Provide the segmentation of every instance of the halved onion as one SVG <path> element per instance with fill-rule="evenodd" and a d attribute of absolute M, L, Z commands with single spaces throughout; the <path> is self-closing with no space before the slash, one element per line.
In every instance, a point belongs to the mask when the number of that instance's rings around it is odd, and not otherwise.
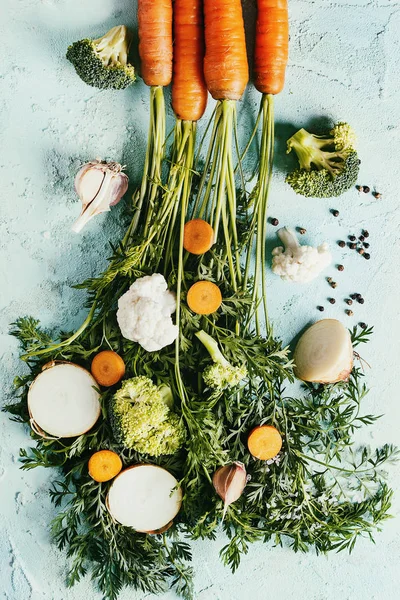
<path fill-rule="evenodd" d="M 37 431 L 43 430 L 43 435 L 47 434 L 61 438 L 74 437 L 85 433 L 93 427 L 99 417 L 101 410 L 99 399 L 100 393 L 96 391 L 97 383 L 88 371 L 76 364 L 65 362 L 60 363 L 54 362 L 44 368 L 31 385 L 28 395 L 28 408 L 32 421 L 32 427 Z"/>
<path fill-rule="evenodd" d="M 112 517 L 122 525 L 134 528 L 137 532 L 150 533 L 157 533 L 166 529 L 179 511 L 182 503 L 182 491 L 177 485 L 178 483 L 174 476 L 164 469 L 155 465 L 142 464 L 130 467 L 121 472 L 115 479 L 110 488 L 107 499 L 107 507 Z"/>
<path fill-rule="evenodd" d="M 304 381 L 320 383 L 335 383 L 349 378 L 353 365 L 353 349 L 349 331 L 336 319 L 323 319 L 311 326 L 301 337 L 294 352 L 295 376 Z"/>

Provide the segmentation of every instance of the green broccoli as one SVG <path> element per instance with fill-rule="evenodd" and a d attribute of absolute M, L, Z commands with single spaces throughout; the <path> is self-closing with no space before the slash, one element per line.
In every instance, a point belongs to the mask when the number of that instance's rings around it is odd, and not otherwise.
<path fill-rule="evenodd" d="M 300 167 L 287 175 L 286 180 L 296 193 L 308 197 L 326 198 L 339 196 L 356 184 L 360 162 L 355 148 L 356 138 L 353 129 L 346 123 L 339 122 L 335 125 L 328 135 L 318 136 L 301 129 L 287 141 L 288 154 L 293 149 L 296 153 L 299 161 Z"/>
<path fill-rule="evenodd" d="M 184 443 L 186 432 L 183 424 L 178 416 L 172 411 L 173 403 L 172 392 L 168 386 L 162 385 L 157 386 L 148 377 L 140 376 L 124 381 L 121 387 L 109 402 L 109 418 L 115 439 L 126 448 L 133 449 L 140 453 L 156 456 L 175 453 Z"/>
<path fill-rule="evenodd" d="M 201 341 L 209 353 L 214 363 L 207 367 L 203 373 L 203 380 L 208 387 L 221 391 L 225 389 L 237 386 L 247 375 L 247 370 L 244 365 L 238 366 L 231 365 L 221 352 L 216 341 L 212 337 L 202 330 L 196 333 L 196 337 Z"/>
<path fill-rule="evenodd" d="M 67 51 L 66 57 L 73 65 L 80 78 L 89 85 L 103 89 L 124 89 L 133 83 L 136 79 L 134 67 L 128 63 L 128 54 L 131 41 L 131 35 L 126 26 L 118 26 L 112 28 L 109 32 L 99 39 L 83 39 L 72 44 Z"/>

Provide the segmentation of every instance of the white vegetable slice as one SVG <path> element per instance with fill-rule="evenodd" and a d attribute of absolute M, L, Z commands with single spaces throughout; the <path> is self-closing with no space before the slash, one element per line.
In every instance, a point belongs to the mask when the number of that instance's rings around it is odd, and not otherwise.
<path fill-rule="evenodd" d="M 91 374 L 83 368 L 73 363 L 54 363 L 39 374 L 31 385 L 28 395 L 28 408 L 33 422 L 32 427 L 37 426 L 46 433 L 58 437 L 73 437 L 83 434 L 93 427 L 99 417 L 101 410 L 99 399 L 100 393 L 93 388 L 98 386 Z"/>
<path fill-rule="evenodd" d="M 333 383 L 348 379 L 353 366 L 353 349 L 349 331 L 336 319 L 325 319 L 317 322 L 308 329 L 301 337 L 295 349 L 294 358 L 295 366 L 294 370 L 296 377 L 304 381 L 320 383 Z"/>
<path fill-rule="evenodd" d="M 113 518 L 122 525 L 132 527 L 139 532 L 152 533 L 163 528 L 169 524 L 180 510 L 182 499 L 182 493 L 177 481 L 169 472 L 162 468 L 154 465 L 136 465 L 125 470 L 117 476 L 110 488 L 107 500 L 107 507 Z"/>

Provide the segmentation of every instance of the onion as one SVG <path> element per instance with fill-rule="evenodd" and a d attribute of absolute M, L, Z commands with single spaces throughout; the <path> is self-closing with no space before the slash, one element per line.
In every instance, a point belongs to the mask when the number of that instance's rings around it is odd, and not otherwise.
<path fill-rule="evenodd" d="M 114 520 L 125 526 L 132 527 L 138 532 L 149 533 L 157 533 L 161 530 L 165 530 L 179 511 L 182 503 L 182 492 L 175 477 L 164 469 L 155 465 L 142 464 L 130 467 L 121 472 L 115 479 L 110 488 L 107 499 L 107 507 Z"/>
<path fill-rule="evenodd" d="M 64 438 L 77 436 L 87 432 L 96 423 L 101 411 L 99 399 L 100 393 L 94 388 L 98 386 L 91 374 L 83 368 L 73 363 L 58 363 L 54 362 L 45 366 L 43 371 L 34 380 L 29 390 L 28 397 L 28 408 L 31 418 L 31 427 L 38 433 L 46 437 L 46 433 L 52 436 Z"/>
<path fill-rule="evenodd" d="M 294 352 L 295 376 L 304 381 L 320 383 L 335 383 L 349 378 L 353 365 L 353 349 L 349 331 L 336 319 L 325 319 L 317 322 L 308 329 L 301 337 Z"/>

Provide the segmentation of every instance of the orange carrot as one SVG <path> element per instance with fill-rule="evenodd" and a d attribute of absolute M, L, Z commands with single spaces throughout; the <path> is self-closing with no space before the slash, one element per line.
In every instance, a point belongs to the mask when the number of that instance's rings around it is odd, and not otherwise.
<path fill-rule="evenodd" d="M 172 0 L 138 0 L 138 18 L 139 52 L 141 60 L 141 72 L 144 82 L 149 86 L 167 86 L 171 82 L 172 74 Z"/>
<path fill-rule="evenodd" d="M 254 428 L 249 434 L 247 443 L 249 451 L 252 455 L 252 456 L 261 460 L 267 460 L 272 458 L 278 454 L 282 446 L 282 438 L 278 430 L 274 427 L 270 425 L 262 425 Z"/>
<path fill-rule="evenodd" d="M 174 0 L 174 37 L 172 95 L 172 106 L 177 117 L 182 120 L 195 121 L 201 118 L 205 110 L 207 101 L 207 91 L 203 71 L 204 49 L 203 0 Z"/>
<path fill-rule="evenodd" d="M 187 294 L 187 302 L 190 309 L 196 314 L 207 315 L 217 311 L 222 302 L 222 297 L 221 292 L 218 286 L 210 281 L 203 280 L 197 282 L 191 286 Z"/>
<path fill-rule="evenodd" d="M 91 365 L 91 372 L 96 381 L 101 385 L 107 387 L 111 386 L 119 382 L 125 374 L 125 364 L 123 360 L 116 352 L 107 350 L 108 351 L 103 351 L 97 354 L 94 358 Z"/>
<path fill-rule="evenodd" d="M 214 242 L 214 230 L 207 222 L 202 219 L 192 219 L 185 224 L 184 229 L 183 247 L 187 251 L 193 254 L 198 255 L 204 254 L 206 252 L 211 248 Z"/>
<path fill-rule="evenodd" d="M 260 92 L 268 94 L 277 94 L 282 91 L 285 79 L 285 70 L 288 59 L 288 37 L 289 33 L 287 0 L 257 0 L 258 12 L 256 30 L 254 61 L 254 83 L 256 87 Z"/>
<path fill-rule="evenodd" d="M 204 0 L 205 30 L 206 51 L 204 63 L 204 73 L 208 89 L 213 97 L 218 100 L 226 99 L 237 100 L 242 96 L 248 81 L 248 68 L 241 0 Z"/>
<path fill-rule="evenodd" d="M 96 482 L 106 482 L 116 477 L 122 468 L 122 461 L 118 454 L 109 450 L 102 450 L 93 454 L 89 460 L 88 466 L 89 474 Z"/>

